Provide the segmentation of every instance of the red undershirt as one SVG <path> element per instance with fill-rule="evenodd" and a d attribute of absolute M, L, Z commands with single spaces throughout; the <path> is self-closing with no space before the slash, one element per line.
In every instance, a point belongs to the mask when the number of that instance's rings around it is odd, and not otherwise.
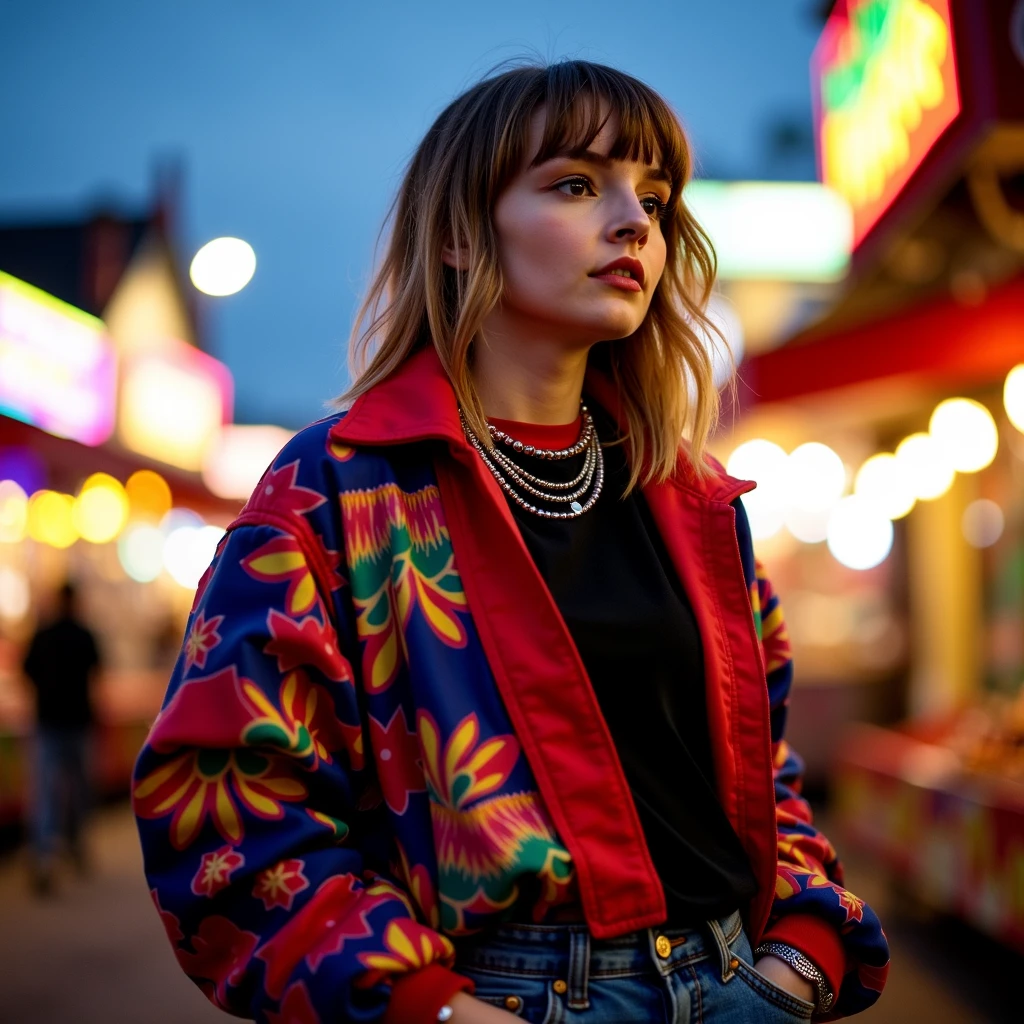
<path fill-rule="evenodd" d="M 492 425 L 515 439 L 539 448 L 552 449 L 560 449 L 573 445 L 579 438 L 582 427 L 582 413 L 572 423 L 553 425 L 526 423 L 496 418 L 489 418 L 488 422 Z"/>

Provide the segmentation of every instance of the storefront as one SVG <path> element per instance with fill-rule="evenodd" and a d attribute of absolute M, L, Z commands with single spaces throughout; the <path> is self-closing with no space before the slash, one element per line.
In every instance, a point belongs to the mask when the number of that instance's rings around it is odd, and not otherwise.
<path fill-rule="evenodd" d="M 72 579 L 79 591 L 83 617 L 96 634 L 105 661 L 95 697 L 100 724 L 96 768 L 101 789 L 122 790 L 148 724 L 156 713 L 182 634 L 194 589 L 225 526 L 237 512 L 252 474 L 220 497 L 203 481 L 203 457 L 230 436 L 232 413 L 231 377 L 226 367 L 189 344 L 167 336 L 127 355 L 102 321 L 0 271 L 0 824 L 10 823 L 22 814 L 27 778 L 27 754 L 33 704 L 19 669 L 24 648 L 37 624 L 47 618 L 57 588 Z M 262 450 L 256 456 L 264 466 L 272 453 Z"/>
<path fill-rule="evenodd" d="M 853 271 L 845 294 L 826 318 L 776 350 L 757 354 L 741 368 L 743 418 L 719 451 L 734 472 L 760 479 L 750 509 L 759 546 L 785 598 L 802 691 L 793 706 L 793 743 L 808 756 L 812 780 L 831 773 L 842 826 L 920 897 L 1024 948 L 1024 589 L 1024 3 L 999 0 L 983 4 L 946 0 L 851 0 L 837 4 L 814 57 L 820 165 L 824 181 L 845 195 L 854 213 Z M 849 730 L 838 750 L 834 736 L 850 717 L 878 724 Z"/>

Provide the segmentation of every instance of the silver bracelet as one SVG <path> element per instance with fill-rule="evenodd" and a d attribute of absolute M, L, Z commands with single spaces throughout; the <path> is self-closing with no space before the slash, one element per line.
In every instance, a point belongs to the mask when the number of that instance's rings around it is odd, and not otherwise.
<path fill-rule="evenodd" d="M 445 1022 L 450 1021 L 454 1014 L 453 1008 L 449 1005 L 444 1005 L 439 1009 L 436 1019 L 439 1022 Z"/>
<path fill-rule="evenodd" d="M 819 968 L 801 952 L 790 946 L 781 942 L 770 941 L 760 944 L 754 951 L 755 957 L 770 955 L 784 961 L 798 974 L 814 986 L 816 994 L 816 1011 L 820 1013 L 829 1012 L 834 1000 L 834 995 L 825 977 Z"/>

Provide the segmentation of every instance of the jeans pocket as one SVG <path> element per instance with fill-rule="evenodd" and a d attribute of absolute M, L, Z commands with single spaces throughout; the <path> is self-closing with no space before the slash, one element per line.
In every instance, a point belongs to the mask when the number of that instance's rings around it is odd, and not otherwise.
<path fill-rule="evenodd" d="M 793 1020 L 810 1021 L 815 1008 L 813 1004 L 785 990 L 763 975 L 743 959 L 738 958 L 736 974 L 752 992 L 777 1010 L 788 1015 L 788 1018 Z"/>
<path fill-rule="evenodd" d="M 459 964 L 456 969 L 459 973 L 473 981 L 475 986 L 474 998 L 498 1007 L 533 1024 L 549 1024 L 554 1018 L 556 1004 L 552 1001 L 551 979 L 515 972 L 469 967 Z"/>

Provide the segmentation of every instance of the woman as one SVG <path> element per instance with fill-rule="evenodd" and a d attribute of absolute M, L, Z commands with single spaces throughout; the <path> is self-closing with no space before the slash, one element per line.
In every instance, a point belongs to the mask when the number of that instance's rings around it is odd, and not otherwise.
<path fill-rule="evenodd" d="M 263 1021 L 467 1022 L 780 1021 L 853 1014 L 876 999 L 887 971 L 887 947 L 874 913 L 841 886 L 841 867 L 799 796 L 800 764 L 782 739 L 791 663 L 777 601 L 755 562 L 739 495 L 753 486 L 729 478 L 702 453 L 716 410 L 703 313 L 715 270 L 710 246 L 681 198 L 692 161 L 680 125 L 663 100 L 640 82 L 604 66 L 577 61 L 512 69 L 481 82 L 443 111 L 414 155 L 395 206 L 391 244 L 366 302 L 348 411 L 307 427 L 282 451 L 225 537 L 201 585 L 165 705 L 137 765 L 134 798 L 153 895 L 182 967 L 219 1007 Z"/>

